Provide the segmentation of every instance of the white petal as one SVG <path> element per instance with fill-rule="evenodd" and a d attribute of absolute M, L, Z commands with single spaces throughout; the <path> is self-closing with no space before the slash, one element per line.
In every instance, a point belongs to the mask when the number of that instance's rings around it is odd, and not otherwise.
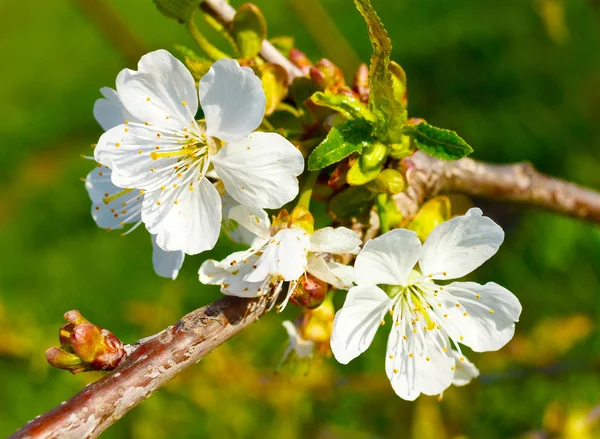
<path fill-rule="evenodd" d="M 338 254 L 343 254 L 347 253 L 352 254 L 356 254 L 359 252 L 362 242 L 357 233 L 347 228 L 343 227 L 331 228 L 333 227 L 325 227 L 314 232 L 311 236 L 311 252 L 318 252 Z"/>
<path fill-rule="evenodd" d="M 203 263 L 199 271 L 199 278 L 202 283 L 213 285 L 220 285 L 222 294 L 240 297 L 255 297 L 260 296 L 268 292 L 268 285 L 270 278 L 256 282 L 248 282 L 244 280 L 245 275 L 251 271 L 258 258 L 256 255 L 248 255 L 247 252 L 237 252 L 232 254 L 222 261 L 218 262 L 213 260 L 208 260 Z"/>
<path fill-rule="evenodd" d="M 323 257 L 315 254 L 309 254 L 308 261 L 307 270 L 310 274 L 340 290 L 347 290 L 353 286 L 354 271 L 353 267 L 333 261 L 326 262 Z"/>
<path fill-rule="evenodd" d="M 473 208 L 468 211 L 466 215 L 454 218 L 435 227 L 426 240 L 423 246 L 423 251 L 420 261 L 420 266 L 424 275 L 433 274 L 433 279 L 452 279 L 459 278 L 475 270 L 496 253 L 503 241 L 504 235 L 502 228 L 489 218 L 483 216 L 480 209 Z"/>
<path fill-rule="evenodd" d="M 270 235 L 270 222 L 268 214 L 263 210 L 242 205 L 238 205 L 231 208 L 229 212 L 228 218 L 235 221 L 247 230 L 263 240 L 269 239 Z"/>
<path fill-rule="evenodd" d="M 189 185 L 183 185 L 175 189 L 164 191 L 159 190 L 145 194 L 142 214 L 142 218 L 150 233 L 157 235 L 156 241 L 159 247 L 167 251 L 182 251 L 187 254 L 196 254 L 213 248 L 219 236 L 221 217 L 221 201 L 218 192 L 206 178 L 202 178 L 200 182 L 195 182 L 193 191 Z"/>
<path fill-rule="evenodd" d="M 278 232 L 265 247 L 262 254 L 256 264 L 256 269 L 246 276 L 245 280 L 251 282 L 258 282 L 270 276 L 288 281 L 296 280 L 305 272 L 307 264 L 307 255 L 310 244 L 310 239 L 307 232 L 302 229 L 285 229 Z"/>
<path fill-rule="evenodd" d="M 151 235 L 153 248 L 153 252 L 152 257 L 154 269 L 159 276 L 175 280 L 183 263 L 185 257 L 184 253 L 180 251 L 168 252 L 161 249 L 156 243 L 156 235 Z"/>
<path fill-rule="evenodd" d="M 468 384 L 475 378 L 479 376 L 479 371 L 476 366 L 465 357 L 460 355 L 457 351 L 452 350 L 451 353 L 455 360 L 455 370 L 453 379 L 452 384 L 456 386 L 463 386 Z"/>
<path fill-rule="evenodd" d="M 428 395 L 440 394 L 451 385 L 454 374 L 453 368 L 455 360 L 446 354 L 436 340 L 438 331 L 425 332 L 420 335 L 412 333 L 409 322 L 407 321 L 404 329 L 400 326 L 394 326 L 388 340 L 386 356 L 386 373 L 395 392 L 402 398 L 406 400 L 414 400 L 422 393 Z M 403 338 L 406 333 L 407 339 Z"/>
<path fill-rule="evenodd" d="M 207 129 L 206 135 L 216 137 L 225 142 L 235 142 L 241 140 L 256 129 L 261 124 L 265 110 L 266 100 L 261 81 L 249 67 L 240 67 L 236 60 L 229 59 L 222 59 L 215 62 L 208 71 L 201 79 L 199 85 L 199 93 L 201 106 L 205 116 Z"/>
<path fill-rule="evenodd" d="M 522 309 L 518 299 L 508 290 L 492 282 L 482 285 L 472 282 L 454 282 L 438 292 L 437 298 L 441 306 L 434 305 L 433 309 L 436 313 L 444 328 L 453 339 L 472 348 L 475 352 L 494 351 L 500 349 L 514 336 L 515 324 L 518 320 Z"/>
<path fill-rule="evenodd" d="M 367 242 L 356 258 L 355 265 L 355 281 L 358 285 L 375 284 L 406 285 L 408 276 L 415 265 L 421 253 L 421 244 L 415 232 L 404 229 L 395 229 Z"/>
<path fill-rule="evenodd" d="M 226 144 L 217 154 L 212 157 L 212 162 L 228 193 L 241 204 L 258 208 L 278 208 L 295 198 L 298 193 L 298 182 L 296 177 L 302 173 L 304 166 L 304 160 L 301 153 L 288 141 L 280 135 L 273 133 L 260 133 L 256 132 L 238 142 Z"/>
<path fill-rule="evenodd" d="M 333 325 L 333 330 L 331 338 L 331 349 L 337 361 L 343 364 L 347 364 L 367 349 L 370 345 L 381 323 L 383 316 L 392 307 L 392 300 L 379 288 L 375 286 L 358 286 L 350 289 L 343 306 L 336 314 Z"/>
<path fill-rule="evenodd" d="M 113 181 L 117 186 L 150 190 L 154 190 L 176 178 L 175 168 L 181 157 L 165 157 L 154 160 L 152 153 L 180 151 L 182 146 L 175 140 L 168 137 L 168 133 L 164 130 L 152 127 L 127 125 L 123 124 L 109 130 L 101 136 L 94 151 L 94 157 L 96 161 L 110 167 L 113 171 Z"/>
<path fill-rule="evenodd" d="M 224 188 L 221 184 L 222 192 L 220 189 L 223 213 L 222 228 L 225 234 L 234 242 L 247 245 L 253 247 L 260 245 L 263 240 L 243 227 L 236 221 L 228 217 L 231 210 L 236 206 L 240 206 L 238 202 L 233 199 L 230 195 L 225 192 Z M 219 190 L 218 186 L 221 183 L 219 182 L 216 188 Z M 270 223 L 267 216 L 266 220 Z"/>
<path fill-rule="evenodd" d="M 314 347 L 314 342 L 307 340 L 303 339 L 298 332 L 294 324 L 290 321 L 287 320 L 283 322 L 283 325 L 286 330 L 288 334 L 289 340 L 289 348 L 293 349 L 297 355 L 300 359 L 310 357 L 313 355 Z"/>
<path fill-rule="evenodd" d="M 137 120 L 161 127 L 178 129 L 179 126 L 196 125 L 194 120 L 198 107 L 198 99 L 194 80 L 191 74 L 181 62 L 168 52 L 164 50 L 158 50 L 142 56 L 138 64 L 138 71 L 126 69 L 120 72 L 117 78 L 117 91 L 124 106 Z"/>
<path fill-rule="evenodd" d="M 93 169 L 86 177 L 85 186 L 92 201 L 92 205 L 91 214 L 98 227 L 109 229 L 117 229 L 121 228 L 126 224 L 137 223 L 141 218 L 141 213 L 143 196 L 137 190 L 131 191 L 126 191 L 114 185 L 111 180 L 112 171 L 104 165 Z M 122 194 L 121 196 L 114 198 L 107 204 L 103 201 L 117 194 Z"/>
<path fill-rule="evenodd" d="M 124 123 L 126 121 L 137 121 L 125 108 L 122 103 L 116 90 L 108 87 L 105 87 L 100 90 L 104 98 L 97 99 L 94 105 L 93 112 L 95 119 L 105 131 Z"/>

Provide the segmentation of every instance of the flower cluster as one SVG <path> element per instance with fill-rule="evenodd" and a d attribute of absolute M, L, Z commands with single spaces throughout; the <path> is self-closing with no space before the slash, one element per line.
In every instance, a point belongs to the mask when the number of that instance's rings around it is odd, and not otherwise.
<path fill-rule="evenodd" d="M 111 230 L 129 227 L 127 234 L 143 223 L 152 237 L 154 269 L 159 276 L 175 279 L 186 255 L 193 255 L 214 248 L 221 231 L 248 248 L 218 261 L 207 259 L 198 270 L 200 283 L 219 286 L 222 294 L 246 298 L 262 297 L 271 307 L 283 310 L 290 301 L 304 308 L 304 315 L 295 322 L 283 322 L 291 340 L 284 356 L 305 359 L 330 351 L 344 365 L 368 349 L 379 327 L 391 320 L 385 363 L 386 373 L 396 394 L 411 401 L 419 396 L 440 394 L 451 385 L 464 385 L 480 373 L 461 351 L 462 344 L 477 352 L 498 350 L 512 338 L 522 308 L 516 296 L 496 283 L 448 282 L 469 274 L 497 252 L 505 236 L 501 228 L 475 208 L 435 227 L 422 245 L 417 233 L 399 227 L 363 243 L 358 233 L 344 226 L 316 228 L 308 205 L 320 170 L 306 174 L 302 191 L 294 206 L 282 207 L 299 196 L 299 176 L 304 172 L 304 157 L 298 148 L 279 133 L 266 132 L 272 125 L 264 121 L 266 101 L 263 85 L 252 69 L 230 59 L 218 59 L 196 83 L 187 68 L 168 52 L 161 50 L 143 56 L 136 71 L 125 69 L 117 75 L 116 90 L 105 87 L 93 110 L 96 119 L 105 130 L 94 149 L 96 165 L 84 181 L 92 202 L 92 216 L 98 226 Z M 332 291 L 348 291 L 343 307 L 334 315 Z M 369 187 L 377 193 L 388 189 L 382 177 Z M 386 209 L 387 193 L 377 195 L 377 209 Z M 375 179 L 387 157 L 385 150 L 373 173 Z M 404 177 L 395 170 L 394 178 L 402 183 Z M 352 182 L 337 175 L 344 185 Z"/>

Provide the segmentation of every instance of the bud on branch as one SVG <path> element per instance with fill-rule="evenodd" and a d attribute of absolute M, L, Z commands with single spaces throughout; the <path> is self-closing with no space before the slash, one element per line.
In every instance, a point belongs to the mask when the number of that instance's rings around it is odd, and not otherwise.
<path fill-rule="evenodd" d="M 64 318 L 68 323 L 62 326 L 59 331 L 59 339 L 62 346 L 49 348 L 46 352 L 46 359 L 53 367 L 68 370 L 73 374 L 86 371 L 103 370 L 112 370 L 117 366 L 126 353 L 122 342 L 112 333 L 91 323 L 83 317 L 79 311 L 73 310 L 65 313 Z"/>

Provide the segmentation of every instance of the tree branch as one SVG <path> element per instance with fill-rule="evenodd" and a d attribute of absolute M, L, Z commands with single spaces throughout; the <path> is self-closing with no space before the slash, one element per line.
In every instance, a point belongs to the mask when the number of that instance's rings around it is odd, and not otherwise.
<path fill-rule="evenodd" d="M 416 214 L 421 204 L 427 199 L 443 193 L 459 193 L 471 196 L 488 198 L 524 204 L 595 223 L 600 223 L 600 193 L 538 172 L 530 163 L 499 165 L 486 163 L 467 158 L 454 162 L 446 162 L 431 157 L 421 152 L 403 160 L 401 164 L 405 171 L 409 182 L 409 189 L 395 198 L 403 214 L 409 217 Z"/>
<path fill-rule="evenodd" d="M 98 381 L 88 386 L 69 400 L 43 415 L 31 421 L 9 438 L 34 438 L 38 439 L 63 438 L 85 439 L 95 438 L 134 407 L 167 383 L 186 368 L 198 362 L 217 347 L 260 318 L 265 311 L 265 299 L 245 299 L 226 296 L 207 306 L 194 311 L 183 317 L 180 321 L 157 334 L 128 347 L 129 354 L 115 370 Z"/>

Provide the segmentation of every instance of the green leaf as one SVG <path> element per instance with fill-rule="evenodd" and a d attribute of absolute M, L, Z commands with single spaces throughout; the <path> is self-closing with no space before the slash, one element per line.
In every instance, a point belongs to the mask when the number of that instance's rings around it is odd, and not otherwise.
<path fill-rule="evenodd" d="M 188 22 L 195 9 L 197 9 L 204 0 L 153 0 L 158 10 L 166 16 L 177 20 L 181 23 L 185 23 Z"/>
<path fill-rule="evenodd" d="M 466 156 L 474 151 L 458 134 L 453 131 L 435 127 L 424 122 L 410 128 L 408 132 L 412 134 L 418 148 L 429 155 L 444 160 L 452 161 L 457 160 Z"/>
<path fill-rule="evenodd" d="M 332 128 L 327 136 L 311 153 L 308 160 L 308 169 L 312 171 L 321 169 L 327 166 L 340 161 L 351 154 L 356 152 L 360 153 L 369 143 L 372 139 L 371 137 L 372 127 L 370 123 L 363 119 L 357 119 Z"/>
<path fill-rule="evenodd" d="M 249 3 L 242 6 L 237 10 L 232 23 L 232 34 L 242 57 L 248 59 L 256 57 L 260 51 L 263 41 L 266 37 L 267 33 L 267 26 L 266 21 L 262 13 L 258 7 Z"/>
<path fill-rule="evenodd" d="M 370 60 L 369 77 L 370 92 L 369 97 L 369 108 L 376 118 L 376 135 L 382 140 L 389 140 L 392 144 L 400 139 L 402 132 L 402 126 L 406 120 L 406 111 L 400 102 L 394 96 L 394 82 L 389 67 L 392 47 L 391 42 L 383 25 L 373 8 L 369 0 L 355 0 L 355 5 L 367 23 L 369 36 L 373 47 L 373 53 Z"/>
<path fill-rule="evenodd" d="M 360 118 L 373 121 L 373 118 L 371 114 L 364 104 L 359 100 L 353 97 L 347 95 L 322 92 L 320 91 L 313 94 L 310 99 L 316 105 L 330 108 L 340 113 L 348 119 L 355 119 Z"/>

